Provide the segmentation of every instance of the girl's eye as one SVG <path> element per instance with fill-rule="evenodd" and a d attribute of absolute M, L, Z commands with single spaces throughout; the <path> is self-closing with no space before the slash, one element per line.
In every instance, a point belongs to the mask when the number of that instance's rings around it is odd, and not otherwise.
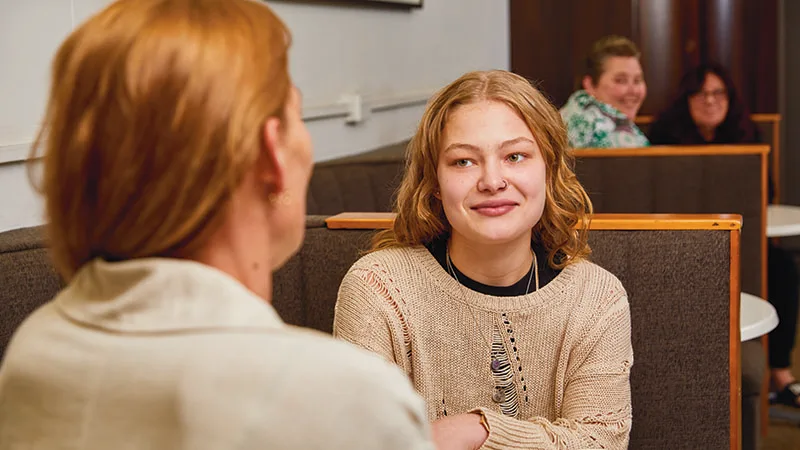
<path fill-rule="evenodd" d="M 519 153 L 515 153 L 508 156 L 508 160 L 512 162 L 512 163 L 516 163 L 521 162 L 525 158 L 523 154 Z"/>
<path fill-rule="evenodd" d="M 465 159 L 455 160 L 455 165 L 459 167 L 468 167 L 473 163 L 469 160 Z"/>

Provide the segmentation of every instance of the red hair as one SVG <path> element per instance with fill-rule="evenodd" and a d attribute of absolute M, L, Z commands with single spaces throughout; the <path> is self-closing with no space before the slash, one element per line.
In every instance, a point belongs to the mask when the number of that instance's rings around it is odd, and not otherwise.
<path fill-rule="evenodd" d="M 270 116 L 281 116 L 291 88 L 288 66 L 289 31 L 265 3 L 247 0 L 118 0 L 87 21 L 68 37 L 56 54 L 52 68 L 52 84 L 44 123 L 33 151 L 35 156 L 43 148 L 43 175 L 39 188 L 44 193 L 50 245 L 55 265 L 67 281 L 84 264 L 95 258 L 113 260 L 186 254 L 201 246 L 217 225 L 228 200 L 256 159 L 262 144 L 263 125 Z"/>

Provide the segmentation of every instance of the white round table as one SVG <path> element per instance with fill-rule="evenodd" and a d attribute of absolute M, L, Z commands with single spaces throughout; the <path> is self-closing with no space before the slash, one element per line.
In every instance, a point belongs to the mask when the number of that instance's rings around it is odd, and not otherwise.
<path fill-rule="evenodd" d="M 800 235 L 800 207 L 791 205 L 767 205 L 767 228 L 766 233 L 767 237 L 780 237 Z"/>
<path fill-rule="evenodd" d="M 740 319 L 741 341 L 747 341 L 768 333 L 778 326 L 779 320 L 775 309 L 769 302 L 754 295 L 742 292 L 741 294 L 740 307 Z"/>

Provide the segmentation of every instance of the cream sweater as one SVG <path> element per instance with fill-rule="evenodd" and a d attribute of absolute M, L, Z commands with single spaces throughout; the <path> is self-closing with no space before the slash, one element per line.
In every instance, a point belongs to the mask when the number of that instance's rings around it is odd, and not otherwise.
<path fill-rule="evenodd" d="M 0 449 L 96 450 L 347 449 L 432 449 L 423 403 L 402 372 L 377 356 L 317 332 L 285 325 L 271 306 L 228 275 L 207 266 L 191 262 L 166 259 L 145 259 L 118 263 L 90 262 L 58 297 L 32 314 L 15 333 L 0 369 Z"/>
<path fill-rule="evenodd" d="M 346 274 L 339 292 L 334 324 L 334 335 L 380 354 L 403 369 L 426 401 L 428 420 L 481 409 L 486 416 L 491 430 L 484 449 L 580 449 L 589 448 L 626 449 L 631 426 L 630 370 L 633 363 L 627 295 L 618 279 L 592 262 L 581 262 L 568 266 L 550 283 L 529 295 L 514 297 L 493 297 L 466 289 L 455 281 L 424 247 L 386 249 L 362 257 Z M 492 369 L 492 358 L 499 361 Z"/>

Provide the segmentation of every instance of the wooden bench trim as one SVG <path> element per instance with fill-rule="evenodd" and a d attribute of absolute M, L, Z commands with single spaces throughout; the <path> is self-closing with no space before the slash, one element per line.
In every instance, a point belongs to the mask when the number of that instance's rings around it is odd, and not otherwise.
<path fill-rule="evenodd" d="M 768 277 L 767 265 L 768 259 L 768 249 L 766 233 L 767 227 L 767 206 L 769 202 L 768 196 L 769 184 L 768 172 L 769 168 L 768 158 L 768 154 L 762 154 L 761 159 L 761 228 L 762 232 L 761 243 L 761 250 L 762 264 L 761 277 L 762 281 L 761 298 L 768 299 L 768 289 L 767 291 Z"/>
<path fill-rule="evenodd" d="M 732 450 L 741 450 L 741 444 L 741 339 L 740 316 L 741 290 L 740 271 L 740 246 L 741 230 L 731 231 L 730 240 L 730 330 L 729 359 L 730 381 L 730 426 L 731 432 L 730 437 Z"/>
<path fill-rule="evenodd" d="M 742 225 L 742 215 L 730 214 L 595 214 L 589 226 L 591 230 L 740 230 Z M 396 213 L 356 212 L 347 212 L 328 217 L 325 221 L 329 229 L 387 229 L 392 227 Z"/>
<path fill-rule="evenodd" d="M 777 113 L 752 113 L 751 116 L 751 120 L 758 123 L 775 123 L 781 121 L 781 115 Z"/>
<path fill-rule="evenodd" d="M 770 146 L 762 144 L 748 144 L 744 145 L 713 145 L 691 146 L 658 146 L 634 148 L 583 148 L 573 149 L 574 156 L 578 158 L 603 157 L 652 157 L 675 156 L 712 156 L 735 155 L 767 155 L 770 151 Z"/>
<path fill-rule="evenodd" d="M 617 214 L 607 213 L 605 214 L 595 214 L 590 225 L 590 230 L 740 230 L 742 225 L 742 216 L 735 214 Z"/>
<path fill-rule="evenodd" d="M 780 168 L 781 142 L 782 138 L 781 133 L 781 114 L 752 114 L 751 117 L 754 122 L 768 123 L 772 123 L 772 148 L 771 155 L 772 159 L 774 191 L 774 203 L 780 203 L 781 185 L 781 172 Z"/>
<path fill-rule="evenodd" d="M 775 123 L 781 121 L 781 115 L 776 113 L 755 113 L 751 115 L 751 120 L 758 123 Z M 651 115 L 643 115 L 635 117 L 634 121 L 637 125 L 640 124 L 649 124 L 655 122 L 655 117 Z"/>
<path fill-rule="evenodd" d="M 325 219 L 326 224 L 329 229 L 388 229 L 392 227 L 397 213 L 375 212 L 343 212 Z"/>

